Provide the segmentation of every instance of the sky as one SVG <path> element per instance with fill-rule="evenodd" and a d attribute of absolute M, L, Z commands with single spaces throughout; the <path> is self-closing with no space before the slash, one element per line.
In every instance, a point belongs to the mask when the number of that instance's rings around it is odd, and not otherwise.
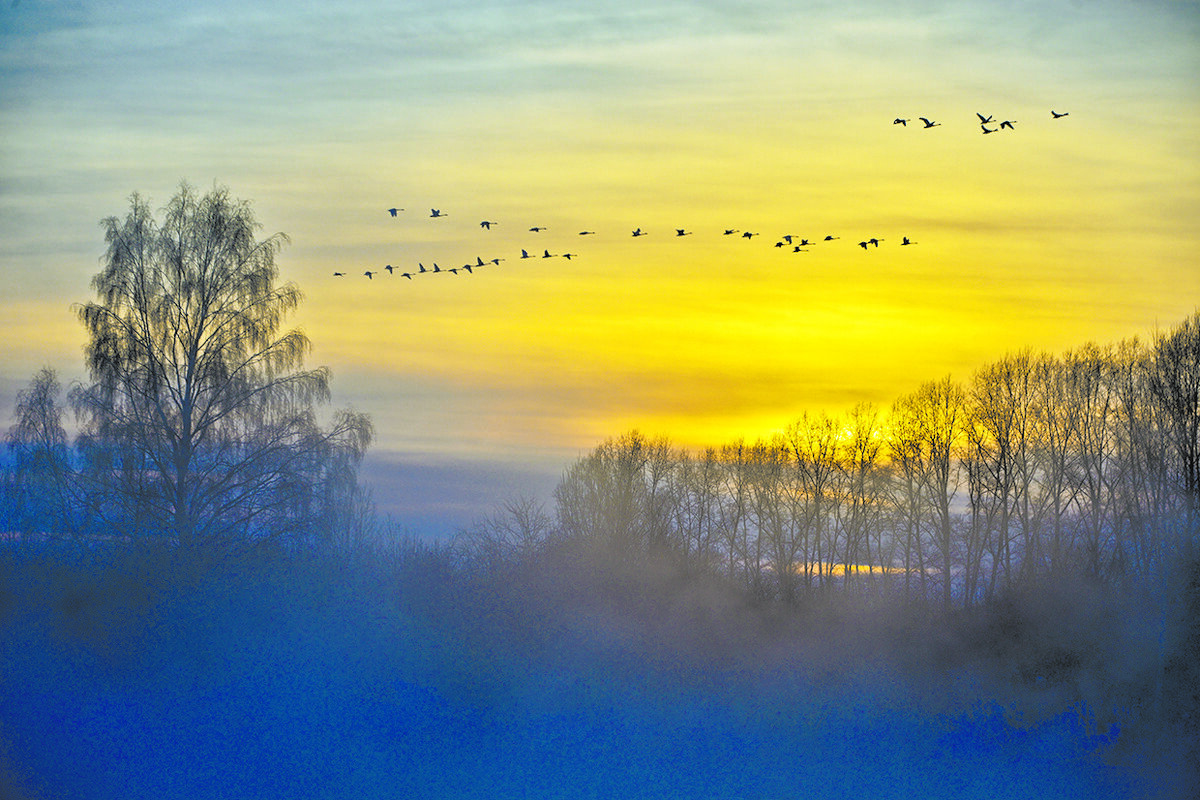
<path fill-rule="evenodd" d="M 55 368 L 64 382 L 83 379 L 83 333 L 70 305 L 88 301 L 104 247 L 100 219 L 125 213 L 133 191 L 161 209 L 185 180 L 203 191 L 218 183 L 253 204 L 264 233 L 291 237 L 278 260 L 281 279 L 297 282 L 307 298 L 290 321 L 313 340 L 308 364 L 332 369 L 334 404 L 371 414 L 378 436 L 364 473 L 382 510 L 406 525 L 440 534 L 516 494 L 547 494 L 564 468 L 604 439 L 634 428 L 692 447 L 767 436 L 806 412 L 842 413 L 862 401 L 881 406 L 946 373 L 965 381 L 977 368 L 1019 348 L 1060 352 L 1088 341 L 1112 342 L 1176 324 L 1200 305 L 1200 2 L 1162 0 L 714 2 L 511 0 L 504 2 L 16 2 L 0 9 L 0 395 L 0 427 L 8 422 L 16 393 L 42 365 Z M 421 265 L 445 269 L 503 258 L 471 273 L 401 276 Z M 813 242 L 801 252 L 775 245 L 785 235 Z M 976 113 L 994 118 L 985 136 Z"/>

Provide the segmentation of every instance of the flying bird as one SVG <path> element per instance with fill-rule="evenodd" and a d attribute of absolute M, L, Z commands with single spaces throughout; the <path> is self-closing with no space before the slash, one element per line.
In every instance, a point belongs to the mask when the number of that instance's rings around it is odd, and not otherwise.
<path fill-rule="evenodd" d="M 759 235 L 758 233 L 754 233 L 750 232 L 747 231 L 742 234 L 742 238 L 745 238 L 750 239 L 754 236 Z"/>
<path fill-rule="evenodd" d="M 462 267 L 462 269 L 464 269 L 469 273 L 473 274 L 473 269 L 472 265 L 467 264 Z"/>
<path fill-rule="evenodd" d="M 434 218 L 448 216 L 440 211 L 439 209 L 431 209 L 431 217 Z"/>
<path fill-rule="evenodd" d="M 565 253 L 561 256 L 568 260 L 572 259 L 577 254 L 569 253 Z"/>
<path fill-rule="evenodd" d="M 522 249 L 521 252 L 522 253 L 521 258 L 524 259 L 531 258 L 530 254 L 524 249 Z"/>
<path fill-rule="evenodd" d="M 1057 119 L 1069 115 L 1069 112 L 1059 113 L 1051 109 L 1052 118 Z"/>
<path fill-rule="evenodd" d="M 581 231 L 578 235 L 582 236 L 589 235 L 594 235 L 595 233 L 594 231 L 586 230 L 585 231 Z"/>
<path fill-rule="evenodd" d="M 635 237 L 646 235 L 646 233 L 639 227 L 632 232 L 632 236 Z"/>
<path fill-rule="evenodd" d="M 428 270 L 423 266 L 424 265 L 420 263 L 418 264 L 419 268 L 419 273 L 424 273 Z"/>
<path fill-rule="evenodd" d="M 940 123 L 932 121 L 924 117 L 919 118 L 924 124 L 924 128 L 928 129 L 940 125 Z"/>
<path fill-rule="evenodd" d="M 868 248 L 868 242 L 866 241 L 862 241 L 858 243 L 860 247 L 861 247 L 865 250 L 869 249 Z"/>
<path fill-rule="evenodd" d="M 438 273 L 442 271 L 436 261 L 433 265 L 433 270 L 432 270 L 434 273 Z"/>
<path fill-rule="evenodd" d="M 411 273 L 405 272 L 406 273 L 401 273 L 401 276 L 410 280 L 412 280 L 413 276 Z"/>
<path fill-rule="evenodd" d="M 682 229 L 676 229 L 676 236 L 682 236 L 689 235 L 693 232 Z"/>
<path fill-rule="evenodd" d="M 384 267 L 391 276 L 393 273 L 393 269 L 394 269 L 392 265 L 389 264 Z"/>
<path fill-rule="evenodd" d="M 792 252 L 796 253 L 803 252 L 808 252 L 808 250 L 807 249 L 803 249 L 798 245 L 794 246 L 794 247 Z"/>
<path fill-rule="evenodd" d="M 981 124 L 982 134 L 989 134 L 993 133 L 997 131 L 997 129 L 988 129 L 985 124 Z"/>
<path fill-rule="evenodd" d="M 1005 120 L 1000 123 L 1000 129 L 1007 128 L 1011 130 L 1015 130 L 1014 125 L 1015 121 Z"/>
<path fill-rule="evenodd" d="M 473 266 L 476 266 L 481 267 L 486 265 L 482 258 L 477 256 L 477 263 Z"/>
<path fill-rule="evenodd" d="M 730 235 L 735 234 L 740 232 L 736 229 L 725 229 L 723 235 Z"/>
<path fill-rule="evenodd" d="M 912 241 L 906 236 L 904 236 L 901 243 L 901 246 L 916 244 L 917 243 Z"/>
<path fill-rule="evenodd" d="M 529 231 L 537 233 L 547 229 L 545 226 L 534 226 L 529 229 Z"/>
<path fill-rule="evenodd" d="M 480 222 L 480 227 L 486 229 L 490 230 L 490 227 L 499 223 L 493 221 L 485 220 Z"/>
<path fill-rule="evenodd" d="M 882 239 L 873 238 L 866 240 L 871 244 L 878 248 L 880 240 Z"/>
<path fill-rule="evenodd" d="M 499 265 L 499 263 L 506 259 L 500 258 L 495 258 L 491 259 L 490 263 L 494 265 Z"/>
<path fill-rule="evenodd" d="M 364 272 L 364 274 L 369 280 L 373 280 L 373 276 L 374 272 L 368 270 Z"/>
<path fill-rule="evenodd" d="M 404 211 L 404 209 L 395 207 L 387 209 L 392 217 L 396 217 L 399 211 Z"/>
<path fill-rule="evenodd" d="M 906 127 L 908 119 L 902 118 L 897 118 L 893 121 L 893 125 L 899 124 Z"/>
<path fill-rule="evenodd" d="M 545 249 L 542 258 L 549 258 L 554 257 L 553 255 L 549 253 L 548 249 Z"/>
<path fill-rule="evenodd" d="M 980 119 L 981 125 L 993 122 L 993 116 L 991 115 L 985 116 L 976 112 L 977 116 Z"/>
<path fill-rule="evenodd" d="M 827 235 L 824 237 L 824 241 L 831 241 L 839 239 L 841 237 L 836 237 L 831 235 Z"/>
<path fill-rule="evenodd" d="M 333 274 L 334 277 L 341 277 L 345 275 L 345 273 L 335 271 Z"/>

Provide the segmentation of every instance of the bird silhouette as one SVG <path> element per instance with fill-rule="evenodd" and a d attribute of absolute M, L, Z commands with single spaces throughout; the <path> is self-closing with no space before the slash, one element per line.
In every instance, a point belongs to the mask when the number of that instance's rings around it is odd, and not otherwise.
<path fill-rule="evenodd" d="M 451 268 L 446 270 L 446 272 L 448 272 L 452 274 L 457 275 L 459 269 L 455 268 Z"/>
<path fill-rule="evenodd" d="M 841 237 L 836 237 L 831 235 L 827 235 L 824 237 L 824 241 L 831 241 L 839 239 Z"/>
<path fill-rule="evenodd" d="M 375 273 L 369 270 L 364 272 L 364 274 L 369 280 L 373 280 L 373 276 Z"/>
<path fill-rule="evenodd" d="M 759 235 L 758 233 L 754 233 L 750 232 L 747 231 L 742 234 L 742 238 L 745 238 L 750 239 L 754 236 Z"/>
<path fill-rule="evenodd" d="M 777 248 L 781 248 L 784 247 L 785 243 L 783 240 L 776 242 L 774 246 Z"/>
<path fill-rule="evenodd" d="M 800 243 L 799 241 L 799 246 L 804 247 L 811 245 L 811 242 L 806 238 L 801 238 Z"/>
<path fill-rule="evenodd" d="M 345 275 L 345 273 L 336 271 L 332 273 L 334 277 L 341 277 Z"/>
<path fill-rule="evenodd" d="M 419 268 L 419 273 L 423 273 L 427 272 L 427 269 L 423 266 L 424 265 L 420 263 L 418 264 Z"/>
<path fill-rule="evenodd" d="M 401 276 L 410 280 L 412 280 L 413 276 L 411 273 L 405 272 L 406 273 L 401 273 Z"/>
<path fill-rule="evenodd" d="M 437 273 L 441 272 L 442 271 L 438 264 L 435 261 L 433 264 L 433 268 L 432 272 Z"/>
<path fill-rule="evenodd" d="M 490 230 L 490 226 L 498 224 L 498 223 L 489 220 L 485 220 L 480 222 L 480 227 L 486 229 Z"/>
<path fill-rule="evenodd" d="M 553 255 L 549 253 L 548 248 L 546 251 L 545 249 L 542 257 L 545 258 L 549 258 L 554 257 Z"/>
<path fill-rule="evenodd" d="M 882 240 L 877 238 L 872 238 L 867 240 L 867 241 L 878 249 L 879 243 Z"/>
<path fill-rule="evenodd" d="M 735 234 L 740 232 L 739 230 L 735 229 L 725 229 L 723 235 L 730 235 Z"/>
<path fill-rule="evenodd" d="M 794 235 L 784 235 L 780 237 L 782 241 L 787 243 L 788 245 L 792 245 L 792 240 L 794 237 Z"/>
<path fill-rule="evenodd" d="M 939 124 L 941 123 L 932 121 L 924 117 L 919 118 L 924 124 L 924 128 L 930 128 L 941 125 Z"/>
<path fill-rule="evenodd" d="M 1014 125 L 1016 121 L 1005 120 L 1000 123 L 1000 129 L 1007 128 L 1011 130 L 1015 130 Z"/>
<path fill-rule="evenodd" d="M 490 263 L 494 265 L 499 265 L 499 263 L 506 259 L 500 258 L 495 258 L 491 259 Z"/>
<path fill-rule="evenodd" d="M 906 236 L 904 236 L 900 245 L 905 246 L 915 244 L 917 243 L 912 241 Z"/>
<path fill-rule="evenodd" d="M 910 120 L 903 118 L 897 118 L 893 121 L 893 125 L 899 124 L 906 127 L 907 123 Z"/>
<path fill-rule="evenodd" d="M 991 115 L 985 116 L 976 112 L 977 116 L 980 120 L 981 124 L 985 124 L 993 122 L 993 116 Z"/>
<path fill-rule="evenodd" d="M 691 235 L 692 233 L 691 231 L 687 231 L 684 229 L 676 229 L 676 235 L 679 236 Z"/>
<path fill-rule="evenodd" d="M 565 253 L 561 255 L 563 256 L 562 257 L 568 260 L 570 260 L 575 256 L 578 254 L 569 253 Z"/>
<path fill-rule="evenodd" d="M 393 273 L 393 269 L 394 269 L 392 265 L 389 264 L 384 267 L 391 276 Z"/>
<path fill-rule="evenodd" d="M 529 231 L 537 233 L 547 229 L 545 226 L 534 226 L 529 229 Z"/>
<path fill-rule="evenodd" d="M 583 236 L 590 235 L 594 235 L 596 231 L 584 230 L 586 231 L 582 231 L 577 235 Z"/>
<path fill-rule="evenodd" d="M 462 269 L 465 269 L 468 273 L 473 274 L 473 266 L 469 264 L 462 266 Z"/>
<path fill-rule="evenodd" d="M 521 252 L 522 253 L 521 258 L 524 259 L 531 258 L 530 254 L 524 249 L 522 249 Z"/>
<path fill-rule="evenodd" d="M 869 249 L 868 248 L 868 242 L 866 241 L 862 241 L 858 243 L 860 247 L 861 247 L 865 250 Z"/>
<path fill-rule="evenodd" d="M 792 252 L 796 253 L 803 252 L 808 252 L 808 250 L 807 249 L 803 249 L 798 245 L 794 246 L 794 247 Z"/>
<path fill-rule="evenodd" d="M 985 125 L 981 124 L 982 134 L 988 134 L 995 133 L 998 129 L 988 129 Z"/>
<path fill-rule="evenodd" d="M 434 218 L 443 217 L 448 215 L 443 213 L 438 209 L 431 209 L 431 217 Z"/>
<path fill-rule="evenodd" d="M 1052 118 L 1057 119 L 1069 115 L 1069 112 L 1064 112 L 1060 113 L 1053 110 L 1051 110 Z"/>
<path fill-rule="evenodd" d="M 635 237 L 646 235 L 646 233 L 639 227 L 632 232 L 632 236 Z"/>
<path fill-rule="evenodd" d="M 396 217 L 399 211 L 404 211 L 404 209 L 395 207 L 387 209 L 392 217 Z"/>

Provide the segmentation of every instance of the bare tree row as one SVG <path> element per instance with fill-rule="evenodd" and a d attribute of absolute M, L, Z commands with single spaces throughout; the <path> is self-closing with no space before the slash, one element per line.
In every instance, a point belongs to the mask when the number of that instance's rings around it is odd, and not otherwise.
<path fill-rule="evenodd" d="M 530 552 L 551 539 L 584 544 L 611 559 L 628 560 L 665 552 L 695 570 L 717 571 L 758 595 L 794 600 L 818 591 L 889 591 L 940 599 L 946 606 L 979 602 L 1012 583 L 1073 571 L 1104 580 L 1139 580 L 1158 572 L 1169 559 L 1194 557 L 1200 519 L 1200 312 L 1148 342 L 1133 339 L 1111 347 L 1088 344 L 1059 356 L 1022 351 L 988 364 L 963 384 L 947 378 L 926 383 L 885 411 L 863 404 L 844 416 L 806 414 L 774 436 L 752 442 L 740 440 L 694 453 L 635 431 L 604 442 L 567 469 L 554 494 L 553 516 L 525 501 L 463 533 L 460 542 L 493 558 Z"/>

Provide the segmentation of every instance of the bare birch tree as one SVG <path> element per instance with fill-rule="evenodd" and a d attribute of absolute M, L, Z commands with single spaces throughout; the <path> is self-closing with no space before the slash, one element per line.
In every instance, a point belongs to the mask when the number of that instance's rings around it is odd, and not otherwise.
<path fill-rule="evenodd" d="M 91 473 L 99 491 L 121 495 L 122 520 L 175 536 L 182 545 L 252 534 L 280 536 L 295 533 L 295 510 L 315 504 L 325 460 L 332 450 L 362 456 L 373 434 L 365 415 L 341 411 L 327 430 L 319 427 L 314 408 L 330 399 L 328 369 L 302 369 L 310 341 L 298 330 L 279 331 L 286 317 L 303 299 L 294 283 L 277 283 L 276 256 L 287 239 L 282 233 L 257 239 L 258 224 L 248 202 L 235 200 L 221 187 L 201 196 L 184 183 L 156 221 L 146 200 L 133 194 L 127 217 L 103 220 L 107 244 L 101 271 L 92 280 L 98 299 L 76 307 L 89 336 L 85 357 L 93 383 L 77 388 L 71 396 L 87 446 L 108 459 Z"/>
<path fill-rule="evenodd" d="M 1168 431 L 1173 450 L 1174 466 L 1180 492 L 1186 504 L 1186 523 L 1188 531 L 1195 531 L 1200 523 L 1200 312 L 1196 312 L 1168 333 L 1158 336 L 1154 344 L 1150 388 L 1155 401 L 1161 409 L 1163 422 Z"/>
<path fill-rule="evenodd" d="M 959 451 L 965 428 L 965 392 L 948 377 L 924 384 L 915 392 L 897 401 L 893 412 L 905 419 L 904 427 L 912 437 L 910 441 L 914 472 L 930 513 L 928 521 L 933 532 L 934 543 L 942 562 L 942 582 L 943 604 L 948 610 L 951 606 L 954 568 L 954 517 L 952 510 L 958 486 L 957 474 Z"/>

